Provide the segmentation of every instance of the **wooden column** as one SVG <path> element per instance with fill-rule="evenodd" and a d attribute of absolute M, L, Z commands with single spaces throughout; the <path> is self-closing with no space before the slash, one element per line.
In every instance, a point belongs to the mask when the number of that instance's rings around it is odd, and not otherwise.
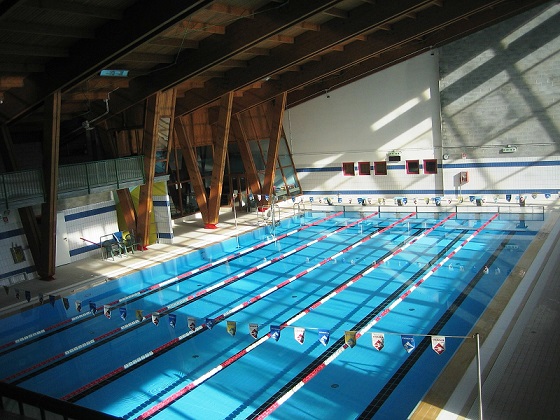
<path fill-rule="evenodd" d="M 145 184 L 140 186 L 139 195 L 139 201 L 137 214 L 136 239 L 144 249 L 149 245 L 150 223 L 150 214 L 153 209 L 153 203 L 152 199 L 155 170 L 156 156 L 157 133 L 159 118 L 159 108 L 161 93 L 157 92 L 146 100 L 146 113 L 144 127 L 143 145 Z"/>
<path fill-rule="evenodd" d="M 188 125 L 184 119 L 192 119 L 192 114 L 175 119 L 174 131 L 176 138 L 181 148 L 183 158 L 184 158 L 191 184 L 195 193 L 198 206 L 200 210 L 203 222 L 208 224 L 208 209 L 206 193 L 201 174 L 198 166 L 196 152 L 194 144 L 194 134 L 192 120 Z"/>
<path fill-rule="evenodd" d="M 248 141 L 239 114 L 234 118 L 232 120 L 232 130 L 237 141 L 238 146 L 248 182 L 250 190 L 254 195 L 261 194 L 261 185 L 258 176 L 252 153 L 250 149 Z"/>
<path fill-rule="evenodd" d="M 208 221 L 205 225 L 206 228 L 215 229 L 219 219 L 220 202 L 223 183 L 227 149 L 230 127 L 232 106 L 233 102 L 233 90 L 221 98 L 220 104 L 219 115 L 216 130 L 216 135 L 214 139 L 213 164 L 211 182 L 210 195 L 208 205 Z"/>
<path fill-rule="evenodd" d="M 279 142 L 282 132 L 282 124 L 286 101 L 287 94 L 284 92 L 272 99 L 272 106 L 271 125 L 267 158 L 263 190 L 263 195 L 268 195 L 272 197 L 275 175 L 275 168 L 277 163 Z"/>
<path fill-rule="evenodd" d="M 41 254 L 38 265 L 36 262 L 37 271 L 42 279 L 52 279 L 55 273 L 56 243 L 57 199 L 57 192 L 60 134 L 60 124 L 61 92 L 58 90 L 46 99 L 44 107 L 45 111 L 45 121 L 43 141 L 43 175 L 45 194 L 45 203 L 42 204 L 41 211 Z"/>

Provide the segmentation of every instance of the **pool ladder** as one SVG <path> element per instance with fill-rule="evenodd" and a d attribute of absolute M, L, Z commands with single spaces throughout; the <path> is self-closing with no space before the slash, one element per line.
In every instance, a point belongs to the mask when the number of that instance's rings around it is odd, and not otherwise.
<path fill-rule="evenodd" d="M 305 205 L 305 203 L 301 202 L 297 202 L 296 204 L 295 202 L 293 206 L 294 216 L 298 214 L 303 215 L 304 215 L 306 210 Z"/>

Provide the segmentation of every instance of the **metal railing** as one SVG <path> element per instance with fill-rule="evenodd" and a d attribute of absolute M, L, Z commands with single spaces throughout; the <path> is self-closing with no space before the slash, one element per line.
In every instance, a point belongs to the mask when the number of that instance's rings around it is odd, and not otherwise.
<path fill-rule="evenodd" d="M 58 187 L 58 197 L 61 198 L 85 195 L 97 192 L 108 191 L 140 185 L 145 182 L 143 166 L 143 155 L 130 157 L 77 164 L 59 166 Z M 4 205 L 8 209 L 40 204 L 45 201 L 44 184 L 41 171 L 37 169 L 0 174 L 0 205 Z"/>
<path fill-rule="evenodd" d="M 76 419 L 116 420 L 117 417 L 63 401 L 9 384 L 0 382 L 0 411 L 4 410 L 4 412 L 23 416 L 27 419 L 46 419 L 59 418 L 71 420 Z"/>
<path fill-rule="evenodd" d="M 10 208 L 9 204 L 15 208 L 36 204 L 44 201 L 44 189 L 42 176 L 40 170 L 27 170 L 23 171 L 0 174 L 0 204 L 5 204 L 6 208 Z"/>

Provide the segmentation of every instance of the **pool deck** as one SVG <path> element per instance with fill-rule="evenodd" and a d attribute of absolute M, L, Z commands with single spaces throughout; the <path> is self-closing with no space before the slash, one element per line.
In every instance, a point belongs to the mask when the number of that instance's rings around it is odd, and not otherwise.
<path fill-rule="evenodd" d="M 480 334 L 483 408 L 484 419 L 524 419 L 533 418 L 548 419 L 557 418 L 560 407 L 557 391 L 560 387 L 560 243 L 560 199 L 535 204 L 545 205 L 549 215 L 545 224 L 508 279 L 473 330 Z M 0 291 L 0 319 L 38 304 L 38 294 L 61 296 L 69 295 L 79 290 L 90 287 L 244 233 L 257 228 L 257 216 L 253 213 L 239 212 L 235 221 L 231 209 L 222 209 L 217 230 L 204 229 L 201 219 L 189 218 L 174 220 L 174 244 L 152 244 L 144 251 L 104 260 L 101 255 L 58 267 L 52 281 L 30 280 L 16 284 L 22 296 L 17 301 L 11 289 L 9 295 Z M 478 419 L 479 415 L 475 340 L 467 340 L 411 415 L 412 419 Z M 282 208 L 282 219 L 295 213 L 290 205 Z M 32 299 L 29 304 L 22 295 L 25 290 L 31 291 Z"/>

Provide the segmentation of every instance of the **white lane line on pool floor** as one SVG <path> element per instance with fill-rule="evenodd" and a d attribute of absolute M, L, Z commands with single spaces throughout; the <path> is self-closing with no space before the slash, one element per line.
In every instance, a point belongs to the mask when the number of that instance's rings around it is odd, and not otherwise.
<path fill-rule="evenodd" d="M 224 286 L 239 280 L 246 276 L 264 268 L 271 264 L 275 263 L 303 249 L 313 245 L 325 239 L 352 227 L 374 216 L 378 213 L 374 213 L 339 228 L 329 233 L 318 238 L 314 239 L 306 244 L 299 246 L 279 256 L 259 264 L 220 282 L 214 284 L 191 295 L 173 302 L 166 306 L 155 311 L 161 314 L 195 299 L 199 299 Z M 143 317 L 107 332 L 95 338 L 64 351 L 33 365 L 26 368 L 5 378 L 4 381 L 13 381 L 22 376 L 42 367 L 87 348 L 116 334 L 138 325 L 140 323 L 151 319 L 152 313 L 141 316 Z M 192 271 L 200 272 L 202 268 L 211 265 L 211 263 Z M 87 385 L 78 390 L 82 392 Z M 229 257 L 223 259 L 229 261 Z M 260 244 L 253 247 L 260 247 Z M 287 234 L 280 236 L 285 237 Z"/>
<path fill-rule="evenodd" d="M 270 260 L 268 260 L 229 278 L 221 282 L 215 284 L 192 295 L 174 302 L 167 306 L 156 311 L 160 313 L 168 311 L 187 302 L 196 298 L 200 298 L 217 288 L 238 280 L 249 274 L 251 274 L 266 267 L 271 264 L 279 261 L 294 253 L 354 226 L 378 214 L 376 211 L 375 213 L 341 227 L 330 233 L 322 236 Z M 173 344 L 186 338 L 206 328 L 206 324 L 204 324 L 155 349 L 150 352 L 150 356 L 157 353 Z M 99 383 L 102 380 L 99 378 L 62 397 L 63 400 L 67 400 L 80 394 Z M 119 373 L 124 369 L 128 368 L 145 359 L 148 356 L 144 355 L 126 364 L 103 376 L 104 380 Z M 265 296 L 258 296 L 236 307 L 236 312 L 259 300 Z M 130 327 L 140 322 L 151 319 L 151 314 L 146 314 L 141 320 L 126 325 Z M 117 329 L 102 336 L 104 338 L 121 330 Z M 215 318 L 216 322 L 220 322 L 224 314 Z M 301 273 L 293 277 L 295 278 L 301 277 Z M 272 293 L 270 288 L 267 294 Z M 231 310 L 225 313 L 230 314 Z M 31 368 L 26 369 L 28 372 Z"/>
<path fill-rule="evenodd" d="M 343 214 L 341 211 L 328 216 L 281 235 L 277 237 L 260 243 L 228 256 L 204 265 L 182 274 L 131 294 L 114 301 L 107 303 L 106 305 L 113 306 L 124 303 L 132 299 L 157 289 L 174 284 L 175 282 L 182 281 L 191 276 L 202 272 L 221 264 L 225 263 L 287 237 L 323 222 Z M 0 345 L 0 350 L 2 350 L 36 337 L 44 333 L 93 315 L 89 310 L 79 315 L 67 319 L 55 324 Z M 104 309 L 105 304 L 95 309 L 100 312 Z M 378 212 L 373 212 L 371 216 L 378 214 Z"/>
<path fill-rule="evenodd" d="M 254 343 L 246 347 L 197 379 L 140 415 L 135 420 L 143 420 L 147 419 L 190 392 L 210 378 L 248 353 L 265 342 L 272 336 L 269 332 Z M 307 273 L 325 264 L 352 249 L 412 217 L 416 213 L 412 213 L 407 216 L 382 229 L 375 233 L 367 236 L 361 240 L 334 255 L 323 260 L 309 269 L 305 270 L 254 298 L 215 318 L 221 320 L 230 315 L 244 307 L 249 302 L 257 301 Z M 368 269 L 352 278 L 332 291 L 326 296 L 318 300 L 296 315 L 280 325 L 281 329 L 288 327 L 304 316 L 356 282 L 364 276 L 389 259 L 387 256 L 384 260 L 377 262 Z M 424 232 L 418 237 L 393 252 L 393 255 L 396 255 L 406 248 L 414 243 L 421 237 L 425 236 L 435 228 L 451 218 L 456 213 L 453 213 L 432 228 Z"/>
<path fill-rule="evenodd" d="M 369 330 L 414 291 L 418 288 L 442 266 L 474 238 L 481 231 L 499 215 L 495 213 L 491 218 L 459 245 L 441 261 L 437 264 L 423 277 L 397 299 L 393 302 L 375 318 L 369 323 L 356 333 L 356 340 L 363 335 Z M 326 360 L 281 397 L 262 411 L 255 419 L 264 419 L 290 398 L 309 381 L 333 361 L 349 347 L 345 342 L 330 356 Z"/>

